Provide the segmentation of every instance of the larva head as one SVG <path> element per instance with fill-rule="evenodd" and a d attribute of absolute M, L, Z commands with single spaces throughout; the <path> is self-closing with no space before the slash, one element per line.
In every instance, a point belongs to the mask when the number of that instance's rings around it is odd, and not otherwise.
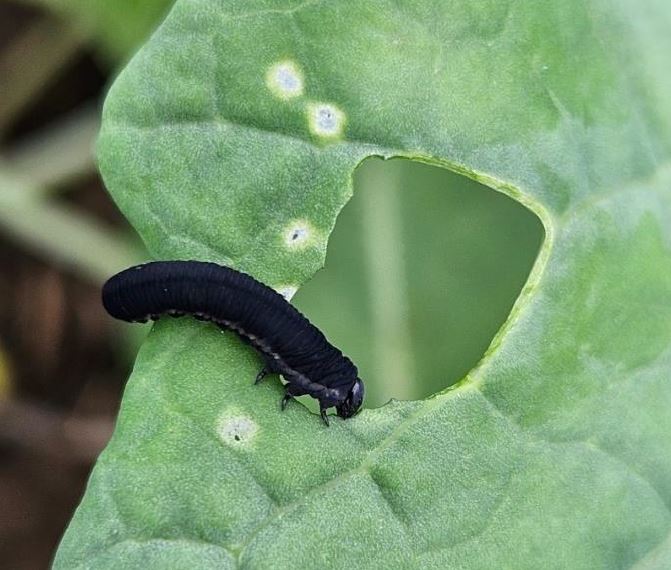
<path fill-rule="evenodd" d="M 364 386 L 362 381 L 358 377 L 349 391 L 345 399 L 341 404 L 336 406 L 337 415 L 345 419 L 353 416 L 358 412 L 362 404 L 364 397 Z"/>

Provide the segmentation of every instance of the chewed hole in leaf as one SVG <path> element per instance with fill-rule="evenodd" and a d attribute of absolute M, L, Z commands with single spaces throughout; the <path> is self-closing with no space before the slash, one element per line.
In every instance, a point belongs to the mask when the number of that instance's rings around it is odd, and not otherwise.
<path fill-rule="evenodd" d="M 367 388 L 367 407 L 380 406 L 391 398 L 412 399 L 428 396 L 460 380 L 478 363 L 507 317 L 528 277 L 545 234 L 538 217 L 510 197 L 447 170 L 401 159 L 388 161 L 369 159 L 356 171 L 354 196 L 340 215 L 329 242 L 326 267 L 299 291 L 294 301 L 359 368 Z"/>

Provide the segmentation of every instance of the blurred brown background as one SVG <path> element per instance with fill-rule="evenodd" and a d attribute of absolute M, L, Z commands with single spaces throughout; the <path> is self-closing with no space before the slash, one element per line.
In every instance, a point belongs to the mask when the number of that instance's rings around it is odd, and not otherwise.
<path fill-rule="evenodd" d="M 106 193 L 95 169 L 93 150 L 103 97 L 116 72 L 164 16 L 171 0 L 0 0 L 0 568 L 22 570 L 47 568 L 64 529 L 80 499 L 90 468 L 111 434 L 123 386 L 146 328 L 118 324 L 105 314 L 100 303 L 100 286 L 108 276 L 148 256 Z M 379 406 L 390 398 L 420 398 L 460 380 L 479 360 L 509 312 L 531 269 L 543 236 L 540 220 L 512 200 L 472 181 L 440 169 L 399 160 L 383 162 L 368 159 L 355 175 L 355 195 L 343 212 L 330 240 L 326 268 L 298 292 L 294 302 L 357 363 L 367 386 L 367 406 Z"/>

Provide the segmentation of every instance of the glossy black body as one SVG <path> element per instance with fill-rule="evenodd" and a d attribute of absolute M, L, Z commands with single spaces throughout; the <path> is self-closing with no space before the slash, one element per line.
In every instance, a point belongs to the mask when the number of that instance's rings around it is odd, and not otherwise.
<path fill-rule="evenodd" d="M 358 411 L 363 397 L 363 383 L 359 380 L 356 366 L 293 306 L 274 290 L 248 275 L 215 263 L 195 261 L 161 261 L 148 263 L 127 269 L 110 278 L 103 287 L 102 298 L 105 308 L 112 317 L 131 322 L 141 322 L 168 314 L 174 316 L 189 314 L 199 319 L 211 321 L 223 329 L 232 330 L 259 352 L 265 360 L 265 371 L 283 374 L 287 382 L 287 398 L 307 394 L 319 400 L 323 419 L 327 421 L 324 410 L 334 405 L 340 417 L 350 417 Z"/>

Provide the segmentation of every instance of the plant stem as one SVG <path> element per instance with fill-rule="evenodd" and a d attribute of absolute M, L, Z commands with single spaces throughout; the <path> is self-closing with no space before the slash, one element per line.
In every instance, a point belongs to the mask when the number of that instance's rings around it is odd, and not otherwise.
<path fill-rule="evenodd" d="M 367 277 L 371 306 L 373 357 L 376 381 L 380 383 L 380 392 L 398 399 L 409 399 L 414 397 L 413 387 L 414 369 L 407 318 L 408 312 L 408 296 L 402 237 L 402 217 L 400 195 L 401 189 L 399 177 L 389 164 L 380 164 L 378 168 L 365 177 L 370 179 L 364 182 L 362 216 L 364 245 L 367 258 Z"/>
<path fill-rule="evenodd" d="M 69 206 L 45 199 L 42 191 L 28 182 L 0 169 L 0 228 L 48 258 L 71 267 L 96 283 L 100 283 L 114 273 L 140 259 L 142 249 L 123 233 L 102 227 L 99 221 L 93 219 Z"/>
<path fill-rule="evenodd" d="M 22 141 L 4 153 L 4 161 L 11 165 L 13 171 L 45 191 L 49 191 L 55 186 L 69 182 L 78 177 L 94 172 L 93 148 L 96 135 L 99 129 L 99 111 L 93 106 L 88 106 L 79 109 L 54 125 Z"/>

